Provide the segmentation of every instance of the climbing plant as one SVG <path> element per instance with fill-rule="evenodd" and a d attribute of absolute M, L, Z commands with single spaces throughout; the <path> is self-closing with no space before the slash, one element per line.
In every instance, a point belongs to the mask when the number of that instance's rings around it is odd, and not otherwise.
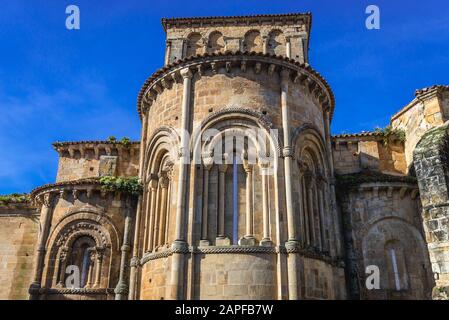
<path fill-rule="evenodd" d="M 128 194 L 137 195 L 141 194 L 143 189 L 141 184 L 139 181 L 138 177 L 122 177 L 108 176 L 104 176 L 100 178 L 100 183 L 103 189 L 109 191 L 116 191 Z"/>

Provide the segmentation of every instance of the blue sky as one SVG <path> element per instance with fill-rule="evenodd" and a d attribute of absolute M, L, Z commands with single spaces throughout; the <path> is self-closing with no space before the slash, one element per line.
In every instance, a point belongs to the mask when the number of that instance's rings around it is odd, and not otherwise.
<path fill-rule="evenodd" d="M 103 139 L 109 136 L 139 138 L 140 124 L 135 108 L 137 94 L 143 81 L 163 63 L 164 33 L 160 23 L 161 17 L 262 14 L 312 11 L 313 17 L 310 56 L 310 64 L 327 79 L 334 91 L 337 103 L 332 126 L 333 133 L 356 132 L 388 124 L 390 116 L 412 100 L 415 89 L 435 84 L 449 84 L 449 2 L 445 0 L 409 1 L 373 0 L 300 0 L 267 1 L 263 0 L 189 1 L 159 1 L 53 0 L 13 1 L 2 1 L 0 17 L 0 193 L 27 192 L 36 186 L 54 181 L 57 169 L 57 155 L 50 145 L 53 141 Z M 71 4 L 79 5 L 81 13 L 81 30 L 70 31 L 65 28 L 65 8 Z M 365 8 L 371 3 L 381 8 L 381 29 L 372 31 L 365 29 Z"/>

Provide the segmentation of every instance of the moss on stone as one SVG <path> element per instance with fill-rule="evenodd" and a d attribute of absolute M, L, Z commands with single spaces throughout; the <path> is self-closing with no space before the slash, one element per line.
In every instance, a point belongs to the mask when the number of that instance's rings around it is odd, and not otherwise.
<path fill-rule="evenodd" d="M 15 204 L 21 203 L 25 203 L 29 202 L 29 195 L 27 194 L 12 193 L 14 194 L 4 195 L 0 195 L 0 205 Z"/>
<path fill-rule="evenodd" d="M 447 129 L 448 129 L 447 125 L 442 125 L 444 126 L 437 127 L 430 130 L 425 133 L 420 140 L 417 145 L 415 149 L 414 153 L 421 153 L 426 151 L 434 147 L 439 147 L 447 136 Z"/>

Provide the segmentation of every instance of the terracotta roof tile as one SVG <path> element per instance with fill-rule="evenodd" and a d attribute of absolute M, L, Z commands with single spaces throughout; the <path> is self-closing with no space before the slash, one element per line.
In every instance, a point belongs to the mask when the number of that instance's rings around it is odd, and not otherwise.
<path fill-rule="evenodd" d="M 381 136 L 382 134 L 383 133 L 372 131 L 365 131 L 367 132 L 353 133 L 345 133 L 334 135 L 333 134 L 332 138 L 350 138 L 367 137 L 372 137 Z"/>

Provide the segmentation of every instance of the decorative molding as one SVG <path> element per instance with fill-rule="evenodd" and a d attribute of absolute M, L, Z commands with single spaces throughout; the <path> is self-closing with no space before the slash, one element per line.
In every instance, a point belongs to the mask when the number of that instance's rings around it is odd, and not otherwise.
<path fill-rule="evenodd" d="M 144 96 L 148 104 L 150 100 L 155 100 L 155 97 L 152 98 L 146 93 L 151 92 L 163 91 L 164 87 L 160 85 L 161 80 L 167 77 L 168 81 L 173 78 L 173 73 L 177 73 L 188 68 L 191 70 L 198 70 L 198 66 L 201 65 L 202 75 L 206 69 L 211 69 L 213 75 L 223 71 L 230 72 L 230 68 L 238 68 L 243 72 L 247 70 L 250 63 L 253 67 L 255 73 L 260 73 L 263 67 L 270 72 L 275 69 L 285 75 L 283 80 L 289 80 L 293 81 L 298 73 L 301 73 L 301 77 L 306 77 L 304 81 L 308 83 L 309 91 L 321 105 L 324 111 L 330 108 L 330 117 L 332 118 L 335 101 L 334 96 L 330 87 L 324 78 L 317 72 L 311 68 L 309 64 L 301 63 L 289 58 L 267 54 L 252 52 L 236 52 L 234 53 L 227 52 L 223 53 L 205 54 L 190 57 L 173 63 L 158 70 L 149 78 L 145 82 L 138 95 L 137 108 L 141 119 Z M 225 69 L 220 69 L 218 65 L 223 65 Z"/>

